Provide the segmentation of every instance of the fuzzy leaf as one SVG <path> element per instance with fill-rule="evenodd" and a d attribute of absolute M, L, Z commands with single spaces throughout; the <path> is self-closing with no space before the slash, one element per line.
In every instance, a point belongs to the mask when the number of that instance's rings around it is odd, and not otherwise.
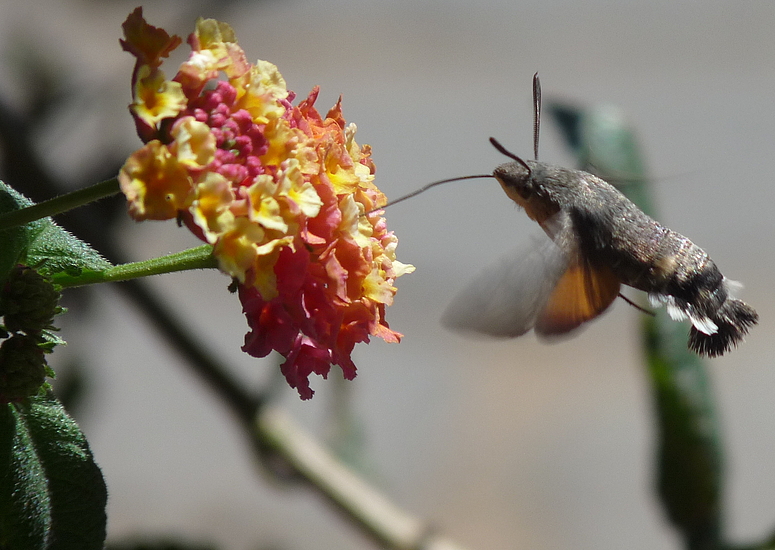
<path fill-rule="evenodd" d="M 24 251 L 32 239 L 29 226 L 21 226 L 0 231 L 0 265 L 0 281 L 5 280 L 13 266 L 17 264 Z M 0 182 L 0 215 L 32 205 L 33 203 L 4 183 Z"/>
<path fill-rule="evenodd" d="M 39 231 L 27 250 L 25 261 L 26 265 L 35 265 L 42 264 L 41 270 L 49 274 L 65 272 L 69 275 L 77 276 L 84 270 L 101 272 L 112 265 L 90 246 L 62 228 L 48 218 L 41 220 Z"/>
<path fill-rule="evenodd" d="M 0 408 L 0 547 L 22 550 L 99 550 L 103 548 L 106 530 L 106 488 L 100 471 L 94 461 L 85 438 L 74 420 L 68 416 L 61 404 L 51 394 L 41 397 L 31 398 L 22 403 L 3 404 Z"/>
<path fill-rule="evenodd" d="M 23 226 L 5 230 L 0 235 L 8 234 L 7 238 L 3 238 L 4 245 L 0 250 L 0 280 L 4 279 L 11 267 L 17 263 L 22 262 L 31 266 L 40 266 L 41 270 L 49 274 L 64 272 L 77 277 L 84 269 L 101 272 L 112 265 L 87 244 L 60 227 L 49 218 L 43 218 Z M 4 183 L 0 182 L 0 214 L 33 205 L 34 203 Z"/>

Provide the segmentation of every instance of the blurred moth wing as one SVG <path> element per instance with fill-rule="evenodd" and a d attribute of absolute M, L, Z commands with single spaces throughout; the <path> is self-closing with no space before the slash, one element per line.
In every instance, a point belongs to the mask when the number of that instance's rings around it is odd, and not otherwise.
<path fill-rule="evenodd" d="M 442 319 L 444 325 L 452 329 L 500 337 L 516 337 L 524 334 L 534 327 L 539 316 L 544 309 L 554 289 L 568 267 L 568 257 L 553 241 L 544 235 L 533 237 L 526 246 L 485 269 L 458 294 L 448 307 Z"/>
<path fill-rule="evenodd" d="M 575 228 L 569 212 L 561 210 L 539 222 L 540 226 L 567 258 L 567 267 L 553 288 L 536 321 L 535 330 L 538 335 L 549 336 L 565 334 L 577 328 L 586 322 L 595 318 L 607 309 L 619 294 L 621 285 L 619 279 L 606 264 L 593 264 L 583 253 L 578 233 Z"/>
<path fill-rule="evenodd" d="M 453 300 L 442 319 L 449 328 L 500 337 L 517 337 L 533 329 L 540 336 L 551 337 L 569 333 L 604 312 L 619 295 L 620 281 L 607 266 L 594 266 L 582 255 L 566 213 L 560 211 L 542 224 L 548 235 L 533 238 L 526 248 L 517 252 L 485 270 Z"/>
<path fill-rule="evenodd" d="M 544 336 L 549 336 L 565 334 L 579 327 L 584 323 L 595 318 L 606 310 L 619 294 L 620 286 L 619 280 L 611 270 L 605 266 L 594 268 L 580 256 L 577 261 L 571 263 L 554 288 L 536 322 L 535 333 Z"/>

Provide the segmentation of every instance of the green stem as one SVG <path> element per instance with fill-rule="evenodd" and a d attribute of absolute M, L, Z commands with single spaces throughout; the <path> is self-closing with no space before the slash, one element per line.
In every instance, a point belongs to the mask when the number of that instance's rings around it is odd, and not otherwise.
<path fill-rule="evenodd" d="M 217 260 L 212 256 L 212 245 L 201 245 L 201 246 L 164 256 L 143 261 L 117 265 L 100 272 L 92 271 L 83 271 L 78 277 L 63 272 L 52 275 L 53 282 L 64 287 L 72 287 L 98 283 L 124 281 L 154 275 L 196 269 L 208 269 L 217 267 Z"/>
<path fill-rule="evenodd" d="M 71 192 L 20 210 L 16 210 L 0 216 L 0 231 L 10 228 L 23 225 L 42 218 L 59 214 L 100 199 L 117 194 L 120 190 L 117 178 L 112 178 L 83 189 Z"/>

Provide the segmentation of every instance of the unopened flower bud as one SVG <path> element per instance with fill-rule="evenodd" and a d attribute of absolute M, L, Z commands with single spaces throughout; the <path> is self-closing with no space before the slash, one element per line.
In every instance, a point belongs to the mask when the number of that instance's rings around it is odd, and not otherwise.
<path fill-rule="evenodd" d="M 44 351 L 39 345 L 39 337 L 17 334 L 6 340 L 0 346 L 0 402 L 6 402 L 19 400 L 35 395 L 44 383 L 48 371 Z"/>
<path fill-rule="evenodd" d="M 61 295 L 57 287 L 34 269 L 23 265 L 17 265 L 12 269 L 8 279 L 0 292 L 0 312 L 4 317 L 5 330 L 12 332 L 23 332 L 29 334 L 38 333 L 44 329 L 51 329 L 54 316 L 62 311 L 58 304 Z"/>

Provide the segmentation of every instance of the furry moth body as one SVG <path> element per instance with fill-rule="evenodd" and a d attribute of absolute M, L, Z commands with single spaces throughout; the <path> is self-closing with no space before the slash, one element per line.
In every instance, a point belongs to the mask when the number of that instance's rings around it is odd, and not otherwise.
<path fill-rule="evenodd" d="M 613 186 L 592 174 L 528 160 L 523 162 L 511 162 L 498 166 L 493 174 L 509 197 L 526 211 L 528 216 L 539 224 L 555 246 L 546 255 L 558 255 L 561 259 L 546 262 L 560 274 L 544 271 L 543 276 L 554 282 L 551 290 L 533 310 L 534 319 L 521 321 L 522 329 L 531 324 L 541 335 L 565 334 L 601 314 L 619 294 L 621 284 L 648 292 L 652 305 L 665 305 L 670 316 L 675 320 L 689 319 L 692 323 L 688 347 L 701 355 L 716 356 L 722 354 L 738 343 L 759 318 L 753 308 L 730 295 L 730 284 L 707 254 L 687 238 L 665 227 L 644 213 Z"/>
<path fill-rule="evenodd" d="M 755 309 L 730 295 L 735 284 L 725 278 L 708 255 L 684 236 L 665 227 L 647 215 L 615 188 L 595 175 L 531 160 L 526 161 L 510 153 L 491 137 L 496 149 L 515 160 L 496 167 L 491 177 L 497 179 L 508 196 L 539 224 L 550 240 L 533 243 L 515 262 L 507 262 L 486 272 L 454 301 L 445 316 L 446 325 L 498 336 L 518 336 L 532 329 L 543 337 L 565 334 L 600 315 L 619 295 L 622 284 L 647 292 L 652 306 L 665 305 L 672 319 L 692 321 L 688 346 L 700 355 L 720 356 L 739 343 L 758 318 Z M 536 74 L 534 81 L 535 124 L 534 143 L 537 158 L 540 111 L 540 85 Z"/>

